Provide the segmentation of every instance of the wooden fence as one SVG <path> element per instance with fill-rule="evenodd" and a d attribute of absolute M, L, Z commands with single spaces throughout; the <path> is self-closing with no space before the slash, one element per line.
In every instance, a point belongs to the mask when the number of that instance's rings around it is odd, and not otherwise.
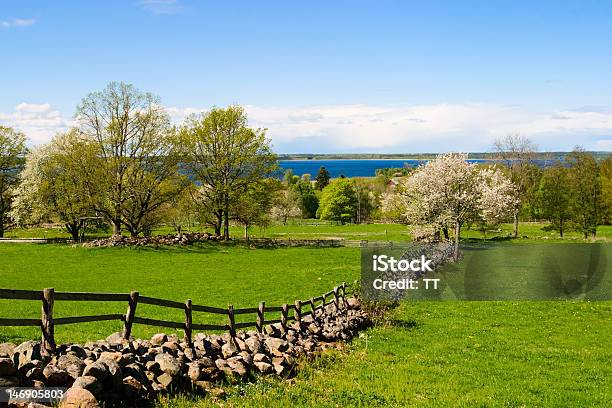
<path fill-rule="evenodd" d="M 136 290 L 128 294 L 121 293 L 57 292 L 52 288 L 46 288 L 42 291 L 7 289 L 0 289 L 0 299 L 42 301 L 42 313 L 40 319 L 0 318 L 0 326 L 37 326 L 41 328 L 43 348 L 52 353 L 56 347 L 54 336 L 54 326 L 87 322 L 118 320 L 123 322 L 122 337 L 129 340 L 133 324 L 138 324 L 179 329 L 184 330 L 184 341 L 192 345 L 192 334 L 194 330 L 204 331 L 213 330 L 229 331 L 231 338 L 235 338 L 237 329 L 253 327 L 262 333 L 265 324 L 280 323 L 282 332 L 287 331 L 287 323 L 293 320 L 301 324 L 304 316 L 311 314 L 314 318 L 315 312 L 332 303 L 337 310 L 346 306 L 346 284 L 343 283 L 327 293 L 307 300 L 297 300 L 291 304 L 286 303 L 280 306 L 266 306 L 265 302 L 260 302 L 257 307 L 247 308 L 235 308 L 230 304 L 227 309 L 193 304 L 191 299 L 181 302 L 142 296 Z M 53 318 L 54 302 L 59 301 L 81 301 L 128 302 L 126 314 L 112 314 Z M 135 316 L 138 303 L 185 310 L 185 318 L 183 322 L 177 322 L 153 319 Z M 228 323 L 224 325 L 214 324 L 199 324 L 193 322 L 193 311 L 227 316 Z M 250 314 L 256 315 L 256 320 L 235 323 L 235 315 Z M 266 319 L 265 313 L 280 312 L 280 319 Z M 294 313 L 289 315 L 291 308 Z"/>

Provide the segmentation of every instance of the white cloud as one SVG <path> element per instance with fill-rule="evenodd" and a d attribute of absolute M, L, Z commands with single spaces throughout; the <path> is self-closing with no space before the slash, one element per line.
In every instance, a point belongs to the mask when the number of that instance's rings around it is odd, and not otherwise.
<path fill-rule="evenodd" d="M 251 126 L 267 128 L 277 152 L 407 152 L 490 151 L 494 138 L 517 132 L 534 140 L 542 150 L 570 150 L 578 144 L 589 150 L 612 151 L 612 109 L 604 107 L 534 111 L 515 105 L 477 104 L 447 104 L 400 106 L 355 104 L 351 105 L 329 105 L 298 107 L 280 107 L 246 106 Z M 36 104 L 20 103 L 12 113 L 0 113 L 0 123 L 20 129 L 36 144 L 47 141 L 58 131 L 64 130 L 73 124 L 72 120 L 65 117 L 49 104 Z M 181 123 L 186 116 L 207 110 L 194 107 L 166 107 L 174 123 Z"/>
<path fill-rule="evenodd" d="M 591 110 L 585 109 L 536 112 L 519 106 L 484 104 L 449 104 L 402 106 L 378 106 L 361 104 L 300 107 L 274 107 L 246 106 L 252 126 L 267 128 L 277 150 L 281 152 L 433 152 L 456 151 L 489 151 L 495 138 L 517 132 L 534 139 L 543 150 L 570 150 L 578 144 L 588 149 L 612 150 L 604 141 L 612 134 L 612 110 L 599 108 Z M 180 122 L 187 114 L 204 110 L 191 108 L 182 109 L 174 107 L 169 109 L 175 121 Z"/>
<path fill-rule="evenodd" d="M 32 25 L 35 24 L 36 20 L 34 19 L 14 19 L 12 20 L 6 20 L 0 21 L 0 27 L 6 28 L 21 27 L 27 27 Z"/>
<path fill-rule="evenodd" d="M 608 138 L 610 139 L 606 139 L 598 140 L 595 144 L 596 150 L 603 151 L 612 151 L 612 138 Z"/>
<path fill-rule="evenodd" d="M 180 4 L 178 0 L 141 0 L 136 2 L 137 5 L 150 12 L 154 14 L 175 14 L 181 12 L 183 9 L 182 5 Z"/>
<path fill-rule="evenodd" d="M 35 145 L 49 141 L 57 132 L 67 130 L 72 124 L 72 120 L 66 118 L 57 110 L 52 109 L 51 105 L 47 103 L 41 104 L 20 103 L 16 106 L 14 111 L 9 113 L 0 112 L 0 124 L 6 126 L 12 127 L 25 133 L 31 144 Z"/>

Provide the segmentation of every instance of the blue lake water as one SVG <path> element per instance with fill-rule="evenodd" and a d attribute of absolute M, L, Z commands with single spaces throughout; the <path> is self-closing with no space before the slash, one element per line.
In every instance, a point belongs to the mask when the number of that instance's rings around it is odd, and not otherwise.
<path fill-rule="evenodd" d="M 338 177 L 341 175 L 348 177 L 370 177 L 375 176 L 376 169 L 389 168 L 404 168 L 402 167 L 414 168 L 428 161 L 427 160 L 407 159 L 336 159 L 332 160 L 283 160 L 279 161 L 281 178 L 286 169 L 292 169 L 295 175 L 309 174 L 314 178 L 322 165 L 330 172 L 331 177 Z M 537 159 L 532 162 L 541 167 L 546 167 L 554 163 L 554 160 L 549 160 Z M 482 163 L 491 162 L 491 160 L 483 159 L 469 159 L 468 162 L 475 163 Z"/>
<path fill-rule="evenodd" d="M 425 162 L 424 160 L 379 159 L 340 159 L 336 160 L 283 160 L 278 162 L 283 172 L 287 169 L 292 169 L 295 175 L 311 174 L 312 178 L 316 176 L 321 166 L 324 166 L 330 173 L 332 177 L 338 177 L 341 175 L 348 177 L 368 177 L 375 176 L 376 169 L 389 168 L 399 168 L 408 167 L 413 168 Z M 484 162 L 487 160 L 468 160 L 471 162 Z"/>

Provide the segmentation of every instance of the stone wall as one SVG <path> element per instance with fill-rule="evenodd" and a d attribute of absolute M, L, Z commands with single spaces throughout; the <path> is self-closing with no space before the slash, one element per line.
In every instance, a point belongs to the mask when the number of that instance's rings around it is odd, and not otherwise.
<path fill-rule="evenodd" d="M 358 331 L 370 325 L 370 320 L 357 299 L 351 298 L 347 300 L 348 307 L 338 310 L 331 304 L 311 315 L 303 316 L 301 324 L 295 322 L 284 331 L 280 324 L 267 325 L 262 333 L 255 331 L 241 331 L 232 339 L 228 333 L 221 335 L 196 334 L 192 345 L 181 342 L 176 334 L 156 334 L 149 340 L 134 339 L 126 340 L 117 332 L 102 341 L 90 342 L 83 345 L 65 344 L 58 346 L 54 355 L 47 355 L 39 342 L 29 341 L 17 346 L 9 343 L 0 344 L 0 387 L 20 386 L 35 387 L 65 387 L 70 388 L 60 407 L 98 407 L 100 402 L 108 403 L 117 402 L 129 405 L 139 405 L 139 401 L 154 400 L 158 395 L 187 391 L 207 393 L 220 397 L 224 392 L 214 385 L 222 380 L 251 379 L 258 375 L 292 376 L 295 371 L 297 358 L 313 358 L 323 350 L 334 347 L 354 337 Z"/>

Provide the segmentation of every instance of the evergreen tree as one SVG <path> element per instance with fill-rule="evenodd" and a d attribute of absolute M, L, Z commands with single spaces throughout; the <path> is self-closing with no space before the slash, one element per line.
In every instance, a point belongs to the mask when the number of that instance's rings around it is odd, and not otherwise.
<path fill-rule="evenodd" d="M 316 189 L 321 190 L 322 190 L 329 184 L 331 176 L 327 170 L 324 166 L 321 166 L 315 179 L 315 185 Z"/>

